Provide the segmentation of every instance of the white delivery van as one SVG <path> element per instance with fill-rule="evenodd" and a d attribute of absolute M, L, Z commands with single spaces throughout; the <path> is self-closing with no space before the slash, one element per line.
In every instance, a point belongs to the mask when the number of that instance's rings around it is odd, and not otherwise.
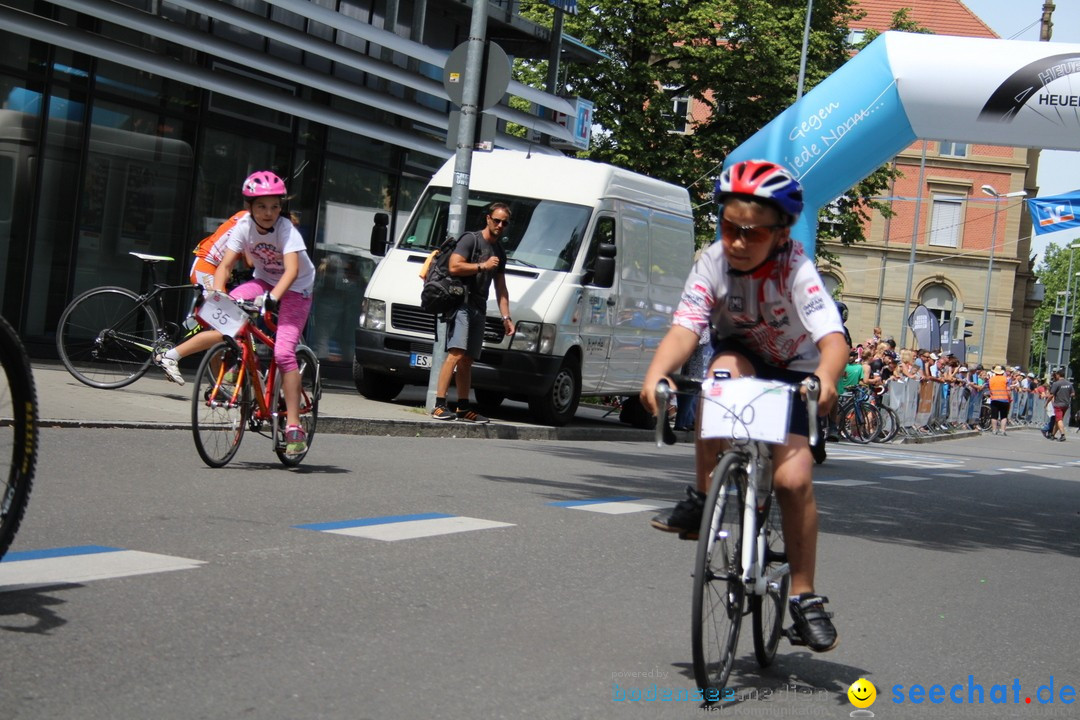
<path fill-rule="evenodd" d="M 581 396 L 636 395 L 653 352 L 668 328 L 691 264 L 694 247 L 694 227 L 688 192 L 680 187 L 612 166 L 567 157 L 498 150 L 473 155 L 466 230 L 482 229 L 486 207 L 497 200 L 510 205 L 512 221 L 501 241 L 507 253 L 506 280 L 516 333 L 505 337 L 494 292 L 490 294 L 483 352 L 473 366 L 472 383 L 479 404 L 491 408 L 509 397 L 527 401 L 538 422 L 561 426 L 573 418 Z M 446 237 L 454 164 L 452 157 L 433 177 L 398 238 L 377 267 L 366 290 L 356 335 L 354 379 L 360 394 L 373 399 L 392 400 L 406 384 L 428 384 L 436 319 L 418 307 L 422 284 L 418 274 L 425 257 Z"/>

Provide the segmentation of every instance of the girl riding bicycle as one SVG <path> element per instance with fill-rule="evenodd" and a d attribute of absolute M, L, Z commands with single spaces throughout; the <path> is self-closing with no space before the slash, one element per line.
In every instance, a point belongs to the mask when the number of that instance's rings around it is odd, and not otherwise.
<path fill-rule="evenodd" d="M 694 352 L 700 335 L 711 326 L 714 357 L 709 371 L 726 370 L 732 377 L 751 376 L 797 383 L 813 372 L 821 379 L 819 414 L 827 413 L 836 401 L 836 384 L 847 359 L 849 349 L 838 312 L 811 260 L 789 231 L 803 208 L 801 186 L 785 168 L 765 160 L 742 161 L 725 170 L 716 184 L 716 199 L 720 206 L 720 241 L 711 246 L 694 266 L 687 281 L 672 326 L 658 348 L 646 374 L 639 399 L 654 414 L 656 384 L 678 370 Z M 813 461 L 808 443 L 809 418 L 803 403 L 793 403 L 788 442 L 774 447 L 774 487 L 781 509 L 786 551 L 791 570 L 791 611 L 796 631 L 813 651 L 831 650 L 837 643 L 836 631 L 824 606 L 827 599 L 814 593 L 818 517 L 811 480 Z M 696 488 L 687 488 L 687 499 L 652 519 L 653 527 L 689 538 L 696 537 L 712 473 L 724 441 L 696 439 Z"/>
<path fill-rule="evenodd" d="M 234 288 L 229 295 L 238 300 L 261 300 L 265 309 L 278 311 L 278 327 L 275 339 L 274 359 L 283 376 L 283 384 L 287 411 L 286 454 L 297 455 L 306 451 L 306 439 L 299 413 L 301 381 L 295 351 L 310 312 L 315 274 L 315 268 L 308 255 L 303 238 L 283 210 L 287 192 L 284 182 L 271 171 L 258 171 L 243 182 L 242 190 L 248 214 L 238 220 L 225 234 L 225 253 L 214 273 L 213 289 L 224 293 L 233 267 L 239 258 L 246 257 L 253 261 L 255 278 Z M 182 385 L 185 381 L 178 368 L 180 358 L 208 349 L 221 340 L 221 333 L 204 331 L 156 359 L 171 381 Z"/>

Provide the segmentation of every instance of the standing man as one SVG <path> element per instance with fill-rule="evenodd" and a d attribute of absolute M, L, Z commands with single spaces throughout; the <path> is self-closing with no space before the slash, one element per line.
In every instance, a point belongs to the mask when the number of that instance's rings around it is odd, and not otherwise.
<path fill-rule="evenodd" d="M 1056 439 L 1060 441 L 1066 441 L 1066 417 L 1069 411 L 1074 393 L 1072 383 L 1064 379 L 1063 373 L 1059 370 L 1055 370 L 1052 375 L 1053 381 L 1050 386 L 1049 391 L 1052 398 L 1054 417 L 1055 421 L 1048 436 L 1052 440 Z M 1055 430 L 1060 432 L 1060 436 L 1055 438 Z"/>
<path fill-rule="evenodd" d="M 508 227 L 511 215 L 509 206 L 501 201 L 490 205 L 485 216 L 485 227 L 479 231 L 467 232 L 461 236 L 450 258 L 449 271 L 452 276 L 466 278 L 467 296 L 465 302 L 447 321 L 446 358 L 439 372 L 436 401 L 432 416 L 436 420 L 458 420 L 471 423 L 488 423 L 488 419 L 469 406 L 472 364 L 481 354 L 489 289 L 494 280 L 496 296 L 505 335 L 514 333 L 514 325 L 510 316 L 508 293 L 505 281 L 506 252 L 499 242 Z M 447 407 L 446 398 L 451 380 L 456 377 L 458 405 L 456 414 Z"/>
<path fill-rule="evenodd" d="M 991 403 L 990 401 L 991 423 L 993 434 L 1005 436 L 1006 432 L 1011 397 L 1009 392 L 1005 369 L 1000 365 L 995 365 L 988 380 Z"/>

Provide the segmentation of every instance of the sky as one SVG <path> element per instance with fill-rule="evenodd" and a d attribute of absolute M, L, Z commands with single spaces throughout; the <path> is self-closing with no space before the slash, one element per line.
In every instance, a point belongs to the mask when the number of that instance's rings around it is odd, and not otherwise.
<path fill-rule="evenodd" d="M 997 33 L 1001 38 L 1008 39 L 1038 41 L 1044 0 L 963 0 L 964 4 Z M 1041 153 L 1038 173 L 1039 197 L 1052 196 L 1080 189 L 1080 152 L 1046 150 Z M 1055 9 L 1051 17 L 1053 24 L 1051 43 L 1080 44 L 1080 0 L 1054 0 Z M 1065 246 L 1078 237 L 1077 229 L 1073 229 L 1035 236 L 1032 240 L 1032 252 L 1040 257 L 1048 243 Z"/>

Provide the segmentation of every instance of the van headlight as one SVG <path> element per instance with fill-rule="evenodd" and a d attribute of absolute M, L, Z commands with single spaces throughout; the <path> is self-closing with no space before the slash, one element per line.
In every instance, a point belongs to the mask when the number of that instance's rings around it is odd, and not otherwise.
<path fill-rule="evenodd" d="M 386 327 L 386 321 L 385 312 L 386 306 L 385 301 L 368 298 L 364 298 L 361 307 L 361 312 L 359 318 L 359 326 L 363 329 L 379 331 L 385 331 Z"/>
<path fill-rule="evenodd" d="M 518 322 L 515 327 L 515 331 L 510 344 L 510 349 L 525 352 L 534 352 L 542 354 L 551 354 L 554 348 L 555 334 L 555 326 L 551 324 L 544 324 L 532 322 Z"/>

